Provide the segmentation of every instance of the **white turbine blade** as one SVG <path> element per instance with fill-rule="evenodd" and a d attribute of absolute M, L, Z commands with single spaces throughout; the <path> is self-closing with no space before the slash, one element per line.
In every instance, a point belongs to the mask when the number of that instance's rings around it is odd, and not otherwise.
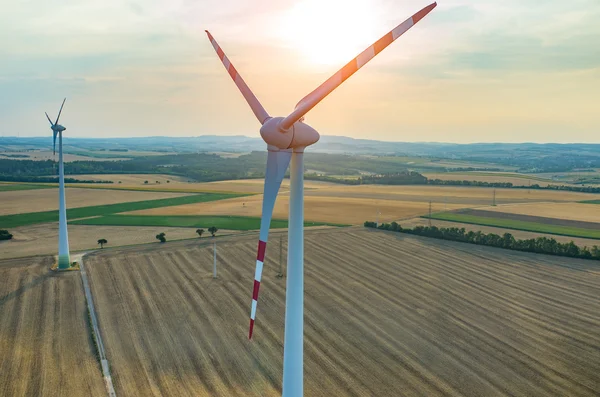
<path fill-rule="evenodd" d="M 249 339 L 251 339 L 255 320 L 258 296 L 269 230 L 275 202 L 282 180 L 289 165 L 292 155 L 292 151 L 269 151 L 268 153 L 262 210 L 259 241 L 253 291 L 249 332 Z"/>
<path fill-rule="evenodd" d="M 51 126 L 54 125 L 47 113 L 46 111 L 45 114 L 47 118 L 51 125 Z"/>
<path fill-rule="evenodd" d="M 56 140 L 57 134 L 58 136 L 58 131 L 53 130 L 53 155 L 55 155 Z"/>
<path fill-rule="evenodd" d="M 413 26 L 432 10 L 436 7 L 437 3 L 432 3 L 415 14 L 410 18 L 406 20 L 389 32 L 347 64 L 317 88 L 305 97 L 297 104 L 295 109 L 291 114 L 281 121 L 280 126 L 283 131 L 288 129 L 329 94 L 384 49 Z"/>
<path fill-rule="evenodd" d="M 261 125 L 270 117 L 254 94 L 237 71 L 209 31 L 206 30 L 207 35 L 223 64 L 238 88 L 246 100 Z"/>
<path fill-rule="evenodd" d="M 59 119 L 65 102 L 66 100 L 66 98 L 64 98 L 63 102 L 60 109 L 55 123 L 53 124 L 58 124 Z"/>

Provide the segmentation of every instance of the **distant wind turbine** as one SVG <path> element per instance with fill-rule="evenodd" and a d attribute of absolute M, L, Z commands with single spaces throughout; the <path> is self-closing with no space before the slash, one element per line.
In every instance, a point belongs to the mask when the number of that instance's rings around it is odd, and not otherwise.
<path fill-rule="evenodd" d="M 383 36 L 299 102 L 292 113 L 286 117 L 270 117 L 211 34 L 206 30 L 209 39 L 226 69 L 261 124 L 260 133 L 267 146 L 268 151 L 261 221 L 250 320 L 249 338 L 251 339 L 255 320 L 258 296 L 270 224 L 276 198 L 286 171 L 290 165 L 290 191 L 286 296 L 283 375 L 283 397 L 298 397 L 303 395 L 303 300 L 304 278 L 303 263 L 304 243 L 303 231 L 304 215 L 304 160 L 303 155 L 305 148 L 317 142 L 320 136 L 316 130 L 303 122 L 305 114 L 309 111 L 347 79 L 435 8 L 438 4 L 434 3 L 424 8 Z"/>
<path fill-rule="evenodd" d="M 71 266 L 68 237 L 66 210 L 66 204 L 64 180 L 63 148 L 62 143 L 62 132 L 66 130 L 66 128 L 58 123 L 66 98 L 65 98 L 60 108 L 56 121 L 53 123 L 47 113 L 45 113 L 48 120 L 50 122 L 53 133 L 53 153 L 55 154 L 57 135 L 59 139 L 59 243 L 58 266 L 59 269 L 66 269 Z"/>

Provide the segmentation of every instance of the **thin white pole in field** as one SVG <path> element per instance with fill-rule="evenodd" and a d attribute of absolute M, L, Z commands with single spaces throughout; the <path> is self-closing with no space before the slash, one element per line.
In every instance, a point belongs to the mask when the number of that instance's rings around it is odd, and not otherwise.
<path fill-rule="evenodd" d="M 217 257 L 216 244 L 216 240 L 213 244 L 213 255 L 214 259 L 213 270 L 213 278 L 216 279 L 217 277 Z"/>

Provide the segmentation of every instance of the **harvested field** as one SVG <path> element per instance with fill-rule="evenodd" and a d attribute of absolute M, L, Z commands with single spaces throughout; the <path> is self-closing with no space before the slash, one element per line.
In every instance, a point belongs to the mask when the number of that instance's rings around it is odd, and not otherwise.
<path fill-rule="evenodd" d="M 82 283 L 78 272 L 50 273 L 48 269 L 53 263 L 52 257 L 37 257 L 18 260 L 0 262 L 0 334 L 0 396 L 106 396 L 106 391 L 90 337 Z"/>
<path fill-rule="evenodd" d="M 305 220 L 319 222 L 329 222 L 339 224 L 362 224 L 366 219 L 375 218 L 378 210 L 381 212 L 380 218 L 383 222 L 406 218 L 410 218 L 428 213 L 429 207 L 429 202 L 420 202 L 365 199 L 311 196 L 305 196 Z M 262 212 L 262 195 L 251 196 L 231 199 L 208 203 L 202 203 L 129 212 L 130 215 L 225 215 L 230 215 L 260 217 Z M 275 205 L 274 218 L 287 219 L 289 210 L 289 196 L 287 192 L 279 195 Z M 433 211 L 440 211 L 446 208 L 451 209 L 464 208 L 464 206 L 452 204 L 445 205 L 440 202 L 432 204 Z"/>
<path fill-rule="evenodd" d="M 82 180 L 105 181 L 111 181 L 118 185 L 119 180 L 123 185 L 157 185 L 157 181 L 161 184 L 167 185 L 167 180 L 169 181 L 169 185 L 172 183 L 179 183 L 186 182 L 189 180 L 183 177 L 163 174 L 86 174 L 82 175 L 77 175 L 76 178 Z M 148 180 L 148 184 L 143 183 Z"/>
<path fill-rule="evenodd" d="M 19 159 L 43 161 L 48 160 L 58 160 L 58 154 L 54 155 L 52 149 L 47 151 L 16 152 L 4 152 L 0 153 L 0 158 L 5 159 L 7 158 L 12 159 L 16 159 L 9 156 L 14 155 L 23 155 L 28 157 Z M 88 156 L 73 154 L 64 153 L 63 158 L 64 162 L 83 161 L 112 161 L 127 160 L 130 158 L 122 157 L 113 157 L 107 158 Z"/>
<path fill-rule="evenodd" d="M 525 186 L 537 184 L 541 186 L 560 184 L 570 184 L 567 182 L 556 182 L 551 179 L 543 178 L 526 174 L 494 172 L 460 172 L 428 173 L 426 172 L 422 174 L 429 179 L 471 181 L 476 181 L 492 183 L 511 183 L 515 186 Z"/>
<path fill-rule="evenodd" d="M 426 202 L 430 201 L 437 202 L 446 202 L 450 204 L 491 205 L 494 188 L 443 186 L 423 186 L 419 185 L 401 186 L 367 185 L 352 186 L 330 185 L 324 188 L 305 191 L 306 196 L 324 196 L 348 198 L 362 198 L 396 200 Z M 502 189 L 496 188 L 496 203 L 501 204 L 535 202 L 563 202 L 600 199 L 600 194 L 595 194 L 561 191 L 517 189 Z"/>
<path fill-rule="evenodd" d="M 78 188 L 73 188 L 67 187 L 66 192 L 67 207 L 72 208 L 111 204 L 177 197 L 187 195 L 180 193 L 148 192 L 101 190 Z M 58 210 L 58 189 L 38 189 L 34 190 L 25 190 L 0 192 L 0 215 L 16 214 L 54 210 Z"/>
<path fill-rule="evenodd" d="M 540 223 L 560 226 L 596 230 L 600 230 L 600 223 L 596 222 L 592 222 L 551 217 L 546 217 L 527 215 L 516 213 L 507 212 L 476 209 L 465 209 L 458 212 L 462 214 L 485 217 L 519 221 Z"/>
<path fill-rule="evenodd" d="M 449 228 L 451 227 L 464 228 L 468 231 L 480 231 L 484 233 L 493 233 L 498 235 L 502 235 L 505 233 L 510 233 L 517 239 L 529 239 L 541 237 L 552 238 L 561 243 L 568 243 L 572 241 L 580 247 L 586 246 L 591 249 L 594 245 L 600 246 L 600 241 L 593 239 L 559 235 L 510 229 L 490 226 L 478 225 L 432 219 L 431 222 L 432 226 Z M 412 228 L 416 226 L 429 226 L 429 219 L 419 217 L 400 222 L 402 227 Z"/>
<path fill-rule="evenodd" d="M 158 243 L 155 236 L 164 231 L 168 241 L 199 238 L 195 232 L 196 228 L 166 227 L 159 227 L 145 226 L 141 227 L 131 226 L 96 226 L 74 225 L 68 225 L 70 250 L 75 251 L 98 249 L 97 240 L 103 238 L 108 240 L 106 247 L 129 245 L 135 244 Z M 37 255 L 53 255 L 57 253 L 58 247 L 58 223 L 51 223 L 42 225 L 24 226 L 9 230 L 14 236 L 12 240 L 0 241 L 0 259 L 32 256 Z M 236 233 L 236 231 L 222 229 L 216 235 Z M 205 236 L 210 234 L 206 232 Z"/>
<path fill-rule="evenodd" d="M 600 223 L 600 206 L 598 206 L 582 203 L 532 203 L 528 204 L 504 205 L 493 207 L 494 206 L 479 208 L 481 210 L 524 215 L 529 216 L 544 217 L 549 218 Z"/>
<path fill-rule="evenodd" d="M 596 331 L 600 326 L 600 272 L 596 262 L 544 256 L 362 229 L 348 229 L 307 233 L 305 283 L 305 394 L 309 396 L 368 395 L 381 396 L 597 396 L 600 392 L 600 337 Z M 285 280 L 275 278 L 277 250 L 271 247 L 263 275 L 260 301 L 253 342 L 246 340 L 256 245 L 256 236 L 218 239 L 219 280 L 211 279 L 212 249 L 181 241 L 146 250 L 126 249 L 91 254 L 87 260 L 93 293 L 118 395 L 135 396 L 177 395 L 184 396 L 278 395 L 281 391 Z"/>
<path fill-rule="evenodd" d="M 586 224 L 587 228 L 572 226 L 569 224 L 583 224 L 580 222 L 550 218 L 528 217 L 523 215 L 511 214 L 507 214 L 504 218 L 502 213 L 481 211 L 480 214 L 493 214 L 493 216 L 484 216 L 476 215 L 478 211 L 473 214 L 457 212 L 446 212 L 433 214 L 431 218 L 436 219 L 469 224 L 492 226 L 509 229 L 520 230 L 560 235 L 596 239 L 600 239 L 600 229 L 596 228 L 590 228 L 589 223 Z M 537 221 L 525 220 L 527 219 L 537 219 Z M 524 218 L 522 219 L 513 219 L 515 218 Z"/>

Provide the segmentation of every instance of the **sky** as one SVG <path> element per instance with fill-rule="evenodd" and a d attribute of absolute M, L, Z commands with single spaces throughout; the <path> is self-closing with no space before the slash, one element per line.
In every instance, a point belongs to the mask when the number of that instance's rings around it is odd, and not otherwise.
<path fill-rule="evenodd" d="M 70 137 L 240 135 L 257 136 L 260 126 L 215 53 L 203 30 L 208 29 L 272 117 L 289 115 L 297 102 L 369 45 L 424 6 L 430 0 L 200 0 L 17 0 L 3 2 L 0 17 L 0 136 L 42 136 L 51 133 L 44 112 L 55 118 L 63 96 L 68 98 L 61 119 Z M 600 142 L 600 0 L 440 0 L 435 10 L 371 61 L 306 115 L 306 122 L 323 134 L 392 141 L 447 142 Z"/>

